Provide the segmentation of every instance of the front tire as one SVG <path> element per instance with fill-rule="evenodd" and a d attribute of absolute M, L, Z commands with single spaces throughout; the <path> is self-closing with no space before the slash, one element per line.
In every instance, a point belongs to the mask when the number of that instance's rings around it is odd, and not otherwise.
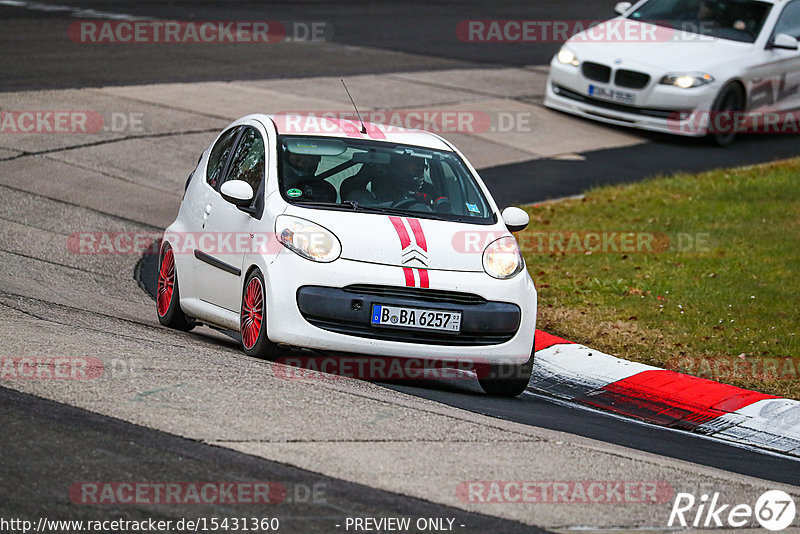
<path fill-rule="evenodd" d="M 247 355 L 267 359 L 273 358 L 277 351 L 277 345 L 269 340 L 267 333 L 265 321 L 266 317 L 266 298 L 263 276 L 259 270 L 255 269 L 248 276 L 244 285 L 240 315 L 240 328 L 243 350 Z"/>
<path fill-rule="evenodd" d="M 482 389 L 489 395 L 498 396 L 514 397 L 518 396 L 524 392 L 529 384 L 533 368 L 534 360 L 533 350 L 530 357 L 524 364 L 493 364 L 487 365 L 483 372 L 479 374 L 478 379 Z"/>
<path fill-rule="evenodd" d="M 187 318 L 180 307 L 180 298 L 177 273 L 174 258 L 174 254 L 169 244 L 165 243 L 162 248 L 159 265 L 159 271 L 156 300 L 157 304 L 157 313 L 159 321 L 163 326 L 183 331 L 189 331 L 196 326 L 194 322 Z"/>
<path fill-rule="evenodd" d="M 713 145 L 720 147 L 724 147 L 730 145 L 734 140 L 736 135 L 734 115 L 744 111 L 744 104 L 745 96 L 742 87 L 737 83 L 730 83 L 721 90 L 712 107 L 710 126 L 713 129 L 719 122 L 717 118 L 720 114 L 730 114 L 731 118 L 725 122 L 731 125 L 731 132 L 711 132 L 707 134 L 708 141 Z"/>

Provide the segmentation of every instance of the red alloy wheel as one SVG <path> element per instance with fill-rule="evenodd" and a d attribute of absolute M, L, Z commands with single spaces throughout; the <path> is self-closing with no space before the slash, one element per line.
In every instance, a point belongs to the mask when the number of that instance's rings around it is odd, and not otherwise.
<path fill-rule="evenodd" d="M 175 269 L 174 256 L 171 249 L 168 247 L 163 256 L 159 272 L 159 276 L 157 294 L 157 310 L 160 317 L 164 317 L 167 313 L 170 307 L 174 291 L 175 281 Z"/>
<path fill-rule="evenodd" d="M 263 316 L 263 290 L 261 281 L 257 276 L 250 279 L 246 289 L 242 304 L 241 315 L 241 334 L 244 347 L 250 351 L 258 340 L 261 329 Z"/>

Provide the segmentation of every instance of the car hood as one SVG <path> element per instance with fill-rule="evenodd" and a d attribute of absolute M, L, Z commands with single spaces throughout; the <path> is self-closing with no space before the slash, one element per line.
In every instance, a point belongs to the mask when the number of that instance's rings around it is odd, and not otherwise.
<path fill-rule="evenodd" d="M 337 236 L 342 246 L 342 258 L 355 261 L 419 269 L 483 272 L 482 253 L 486 245 L 503 236 L 512 236 L 501 221 L 493 225 L 480 225 L 413 217 L 376 214 L 360 212 L 303 208 L 291 206 L 283 213 L 311 221 L 328 229 Z"/>
<path fill-rule="evenodd" d="M 576 55 L 581 62 L 590 61 L 601 63 L 617 68 L 639 68 L 653 75 L 670 72 L 709 72 L 713 75 L 713 70 L 722 64 L 735 63 L 753 53 L 753 44 L 699 35 L 627 19 L 616 18 L 605 22 L 590 30 L 578 33 L 567 41 L 567 45 Z M 631 40 L 623 40 L 613 37 L 626 34 L 631 36 Z M 604 35 L 610 36 L 606 41 L 597 37 Z M 616 34 L 611 28 L 616 24 Z"/>

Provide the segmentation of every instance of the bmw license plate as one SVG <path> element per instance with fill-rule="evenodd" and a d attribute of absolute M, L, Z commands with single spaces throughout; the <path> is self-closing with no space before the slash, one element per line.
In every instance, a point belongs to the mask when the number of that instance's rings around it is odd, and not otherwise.
<path fill-rule="evenodd" d="M 461 312 L 423 309 L 378 305 L 373 305 L 371 321 L 372 326 L 386 326 L 411 329 L 432 330 L 454 333 L 460 332 L 461 320 Z"/>
<path fill-rule="evenodd" d="M 601 87 L 590 84 L 588 88 L 588 94 L 595 98 L 630 105 L 635 105 L 635 94 L 628 92 Z"/>

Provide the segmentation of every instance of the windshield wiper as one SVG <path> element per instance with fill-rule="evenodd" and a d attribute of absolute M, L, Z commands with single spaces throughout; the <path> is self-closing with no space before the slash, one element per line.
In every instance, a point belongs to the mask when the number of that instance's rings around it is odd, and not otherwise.
<path fill-rule="evenodd" d="M 362 210 L 361 206 L 357 202 L 349 200 L 347 200 L 340 203 L 335 202 L 317 201 L 296 201 L 291 204 L 301 206 L 327 207 L 334 208 L 343 208 L 355 210 Z"/>
<path fill-rule="evenodd" d="M 329 208 L 343 210 L 349 210 L 375 214 L 386 214 L 397 215 L 407 217 L 418 217 L 442 221 L 455 222 L 476 223 L 480 224 L 483 222 L 472 217 L 438 213 L 433 211 L 426 212 L 412 211 L 390 207 L 372 206 L 362 206 L 358 202 L 350 200 L 346 200 L 339 203 L 335 202 L 313 201 L 305 201 L 293 202 L 292 205 L 301 207 L 306 206 L 320 208 Z M 496 218 L 493 214 L 491 217 L 480 218 L 484 220 L 489 219 L 496 222 Z"/>
<path fill-rule="evenodd" d="M 361 209 L 365 211 L 409 217 L 418 217 L 451 222 L 470 222 L 471 218 L 467 217 L 441 213 L 433 211 L 410 211 L 402 208 L 382 207 L 366 207 Z"/>

